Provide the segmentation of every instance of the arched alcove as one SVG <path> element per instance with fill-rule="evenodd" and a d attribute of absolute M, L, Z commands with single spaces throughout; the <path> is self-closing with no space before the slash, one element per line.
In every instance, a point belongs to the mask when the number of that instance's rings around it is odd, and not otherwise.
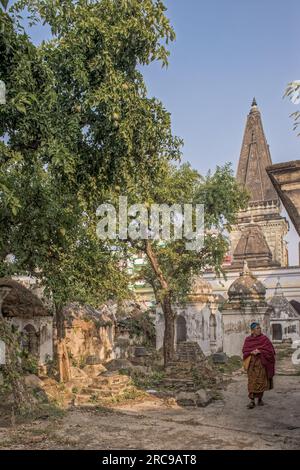
<path fill-rule="evenodd" d="M 38 336 L 36 331 L 33 325 L 29 324 L 24 327 L 23 331 L 24 337 L 23 336 L 24 348 L 31 354 L 35 356 L 38 356 L 39 348 Z"/>
<path fill-rule="evenodd" d="M 184 317 L 180 315 L 177 318 L 177 324 L 176 322 L 177 332 L 177 343 L 183 342 L 187 341 L 187 332 L 186 321 Z"/>
<path fill-rule="evenodd" d="M 277 341 L 282 341 L 283 332 L 282 331 L 282 325 L 280 324 L 272 324 L 272 340 Z"/>

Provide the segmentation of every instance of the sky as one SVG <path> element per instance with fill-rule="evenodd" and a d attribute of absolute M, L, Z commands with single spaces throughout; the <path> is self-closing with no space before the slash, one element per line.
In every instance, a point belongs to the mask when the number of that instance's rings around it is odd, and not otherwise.
<path fill-rule="evenodd" d="M 293 129 L 293 123 L 289 115 L 298 108 L 283 97 L 286 86 L 292 80 L 300 79 L 299 36 L 298 29 L 300 13 L 300 0 L 165 0 L 167 12 L 176 33 L 176 40 L 170 47 L 169 67 L 163 70 L 159 64 L 153 64 L 143 69 L 149 95 L 160 98 L 171 115 L 174 133 L 184 140 L 183 159 L 189 162 L 203 174 L 219 165 L 231 161 L 235 172 L 237 166 L 247 114 L 254 96 L 261 112 L 265 132 L 270 148 L 273 164 L 300 158 L 300 138 Z M 299 238 L 290 222 L 291 229 L 288 237 L 291 265 L 299 264 L 298 247 Z M 47 28 L 38 25 L 31 32 L 32 39 L 37 43 L 49 36 Z"/>

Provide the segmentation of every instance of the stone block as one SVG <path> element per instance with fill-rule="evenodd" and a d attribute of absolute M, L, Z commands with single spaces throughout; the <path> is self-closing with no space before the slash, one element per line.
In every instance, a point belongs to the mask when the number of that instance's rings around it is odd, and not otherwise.
<path fill-rule="evenodd" d="M 196 405 L 199 407 L 205 407 L 212 402 L 212 397 L 210 393 L 204 389 L 199 389 L 195 394 L 197 398 L 196 399 Z"/>
<path fill-rule="evenodd" d="M 87 376 L 90 377 L 95 377 L 99 375 L 107 370 L 105 366 L 101 364 L 95 364 L 93 365 L 87 365 L 82 369 Z"/>
<path fill-rule="evenodd" d="M 113 360 L 105 364 L 106 369 L 109 371 L 116 371 L 124 369 L 131 369 L 134 367 L 128 359 L 113 359 Z"/>
<path fill-rule="evenodd" d="M 228 359 L 226 353 L 221 352 L 217 352 L 212 355 L 212 359 L 215 364 L 223 364 L 227 363 Z"/>
<path fill-rule="evenodd" d="M 24 379 L 25 385 L 31 388 L 43 388 L 44 384 L 42 380 L 37 376 L 33 374 L 31 374 L 24 377 Z"/>
<path fill-rule="evenodd" d="M 136 357 L 141 357 L 148 356 L 148 353 L 145 347 L 144 347 L 138 346 L 140 347 L 135 347 L 135 351 L 134 353 Z"/>
<path fill-rule="evenodd" d="M 188 392 L 182 391 L 177 394 L 176 399 L 177 404 L 181 406 L 196 406 L 197 398 L 198 398 L 196 394 L 193 392 Z"/>
<path fill-rule="evenodd" d="M 77 367 L 71 367 L 70 369 L 71 375 L 71 379 L 74 379 L 81 378 L 83 381 L 87 376 L 83 369 L 81 369 Z"/>
<path fill-rule="evenodd" d="M 98 356 L 92 355 L 91 355 L 86 358 L 86 365 L 92 365 L 101 364 L 101 360 Z"/>

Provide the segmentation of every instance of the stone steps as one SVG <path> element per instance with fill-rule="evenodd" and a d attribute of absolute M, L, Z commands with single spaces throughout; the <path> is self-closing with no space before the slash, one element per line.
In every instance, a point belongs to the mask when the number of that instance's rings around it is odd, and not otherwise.
<path fill-rule="evenodd" d="M 83 405 L 86 404 L 90 404 L 91 402 L 91 395 L 89 394 L 77 394 L 74 401 L 74 405 L 77 406 Z"/>
<path fill-rule="evenodd" d="M 86 395 L 90 397 L 93 396 L 93 395 L 98 397 L 99 398 L 104 398 L 111 397 L 116 394 L 114 391 L 110 390 L 100 390 L 96 388 L 88 387 L 89 388 L 84 388 L 81 393 L 82 395 Z"/>
<path fill-rule="evenodd" d="M 195 389 L 194 382 L 190 379 L 188 380 L 176 378 L 166 378 L 162 381 L 162 385 L 169 388 L 174 388 L 180 390 L 193 390 Z"/>
<path fill-rule="evenodd" d="M 197 362 L 197 361 L 202 359 L 204 355 L 203 354 L 199 345 L 195 342 L 182 342 L 177 345 L 176 356 L 177 356 L 177 360 L 181 362 Z"/>
<path fill-rule="evenodd" d="M 95 377 L 88 377 L 78 374 L 68 382 L 60 384 L 55 380 L 47 377 L 42 381 L 37 378 L 39 387 L 44 389 L 45 392 L 50 399 L 56 400 L 70 406 L 96 406 L 103 401 L 107 403 L 116 397 L 121 397 L 135 396 L 136 390 L 133 385 L 131 377 L 114 372 L 106 372 Z"/>
<path fill-rule="evenodd" d="M 92 379 L 92 383 L 87 383 L 80 393 L 76 395 L 74 402 L 74 406 L 88 405 L 92 406 L 96 404 L 98 400 L 108 399 L 122 394 L 131 387 L 132 387 L 131 378 L 125 375 L 121 375 L 114 373 L 106 373 L 96 377 Z"/>
<path fill-rule="evenodd" d="M 130 377 L 129 377 L 125 375 L 120 375 L 106 376 L 102 375 L 93 379 L 92 385 L 110 386 L 115 385 L 128 384 L 130 381 Z"/>
<path fill-rule="evenodd" d="M 177 371 L 183 373 L 189 373 L 194 365 L 194 363 L 192 363 L 184 361 L 185 362 L 180 362 L 172 364 L 173 365 L 168 364 L 165 370 L 166 370 L 167 374 L 168 372 Z"/>
<path fill-rule="evenodd" d="M 107 387 L 108 386 L 103 386 L 95 384 L 93 384 L 86 387 L 85 386 L 84 390 L 91 390 L 96 391 L 99 393 L 106 391 L 116 393 L 124 390 L 129 387 L 128 386 L 129 384 L 116 385 Z"/>
<path fill-rule="evenodd" d="M 167 364 L 165 377 L 162 381 L 162 385 L 169 389 L 170 393 L 172 392 L 180 405 L 183 406 L 205 406 L 211 401 L 211 397 L 203 399 L 197 395 L 200 387 L 198 378 L 198 374 L 206 377 L 206 375 L 210 376 L 210 367 L 206 361 L 206 358 L 197 342 L 184 342 L 178 344 L 177 347 L 175 359 L 171 361 Z M 207 376 L 207 381 L 211 386 L 213 384 Z M 200 393 L 205 394 L 204 389 Z"/>

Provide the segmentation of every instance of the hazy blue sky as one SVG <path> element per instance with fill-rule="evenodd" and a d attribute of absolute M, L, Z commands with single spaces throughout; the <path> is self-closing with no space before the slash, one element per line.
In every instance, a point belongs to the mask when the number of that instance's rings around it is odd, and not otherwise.
<path fill-rule="evenodd" d="M 174 131 L 185 140 L 184 156 L 203 172 L 216 165 L 230 160 L 235 166 L 238 161 L 245 121 L 253 96 L 255 96 L 262 114 L 265 131 L 271 149 L 273 163 L 300 158 L 300 140 L 292 130 L 292 122 L 288 115 L 297 108 L 282 98 L 287 82 L 299 78 L 299 32 L 300 0 L 166 0 L 169 16 L 177 34 L 177 41 L 172 44 L 169 68 L 163 71 L 156 65 L 150 67 L 145 73 L 150 93 L 161 98 L 172 114 Z"/>
<path fill-rule="evenodd" d="M 264 127 L 274 163 L 296 159 L 300 159 L 300 140 L 292 129 L 292 121 L 289 114 L 298 108 L 282 97 L 288 81 L 299 79 L 299 34 L 300 0 L 164 0 L 168 8 L 167 13 L 176 31 L 177 39 L 171 46 L 171 55 L 168 69 L 162 69 L 158 64 L 154 64 L 144 70 L 146 80 L 150 94 L 160 98 L 171 113 L 174 132 L 184 139 L 184 159 L 189 161 L 203 173 L 219 164 L 231 161 L 235 170 L 237 165 L 246 118 L 253 97 L 255 96 L 262 114 Z M 298 257 L 296 249 L 298 238 L 293 227 L 289 236 L 292 255 L 290 259 L 291 264 L 298 264 Z M 35 28 L 32 32 L 33 39 L 38 42 L 41 38 L 48 37 L 45 30 Z"/>

